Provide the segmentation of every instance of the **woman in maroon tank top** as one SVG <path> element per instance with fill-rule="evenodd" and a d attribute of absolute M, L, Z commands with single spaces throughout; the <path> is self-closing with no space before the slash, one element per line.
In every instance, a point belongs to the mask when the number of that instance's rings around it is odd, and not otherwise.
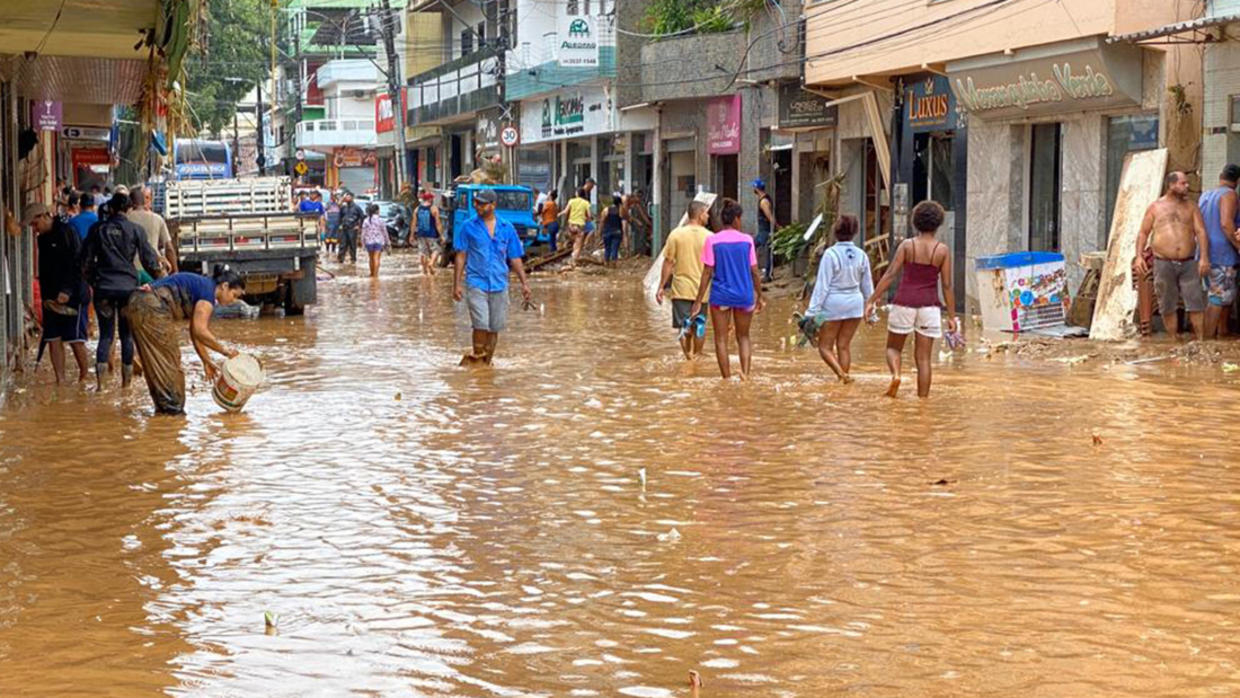
<path fill-rule="evenodd" d="M 950 250 L 935 237 L 944 220 L 945 212 L 937 202 L 923 201 L 912 210 L 912 223 L 918 234 L 900 245 L 891 264 L 867 301 L 866 316 L 870 317 L 878 301 L 882 298 L 900 271 L 904 273 L 889 312 L 886 357 L 892 377 L 887 393 L 888 397 L 895 397 L 901 384 L 901 358 L 907 335 L 915 333 L 914 355 L 918 373 L 918 393 L 920 397 L 928 397 L 931 383 L 931 359 L 934 340 L 943 337 L 939 290 L 948 308 L 947 324 L 949 332 L 956 332 L 955 306 L 952 285 L 952 267 Z"/>

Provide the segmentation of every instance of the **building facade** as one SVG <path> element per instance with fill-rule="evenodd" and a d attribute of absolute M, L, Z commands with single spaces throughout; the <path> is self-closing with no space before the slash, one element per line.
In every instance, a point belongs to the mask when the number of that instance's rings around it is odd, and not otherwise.
<path fill-rule="evenodd" d="M 406 107 L 407 147 L 411 149 L 412 180 L 436 188 L 443 188 L 455 178 L 471 173 L 498 145 L 498 129 L 491 127 L 503 117 L 504 47 L 508 45 L 516 16 L 509 0 L 457 1 L 431 0 L 412 4 L 406 21 L 413 50 L 405 56 L 408 73 Z"/>
<path fill-rule="evenodd" d="M 806 16 L 807 52 L 805 83 L 833 97 L 840 107 L 840 124 L 856 123 L 870 148 L 889 160 L 878 197 L 870 198 L 869 156 L 857 176 L 858 153 L 844 149 L 834 171 L 844 175 L 846 204 L 898 240 L 906 235 L 908 210 L 921 198 L 941 200 L 953 216 L 945 231 L 955 253 L 957 291 L 976 303 L 971 262 L 978 257 L 1018 250 L 1048 250 L 1064 253 L 1074 288 L 1083 276 L 1080 253 L 1104 249 L 1125 154 L 1137 150 L 1166 146 L 1172 167 L 1195 173 L 1200 143 L 1201 83 L 1183 77 L 1201 73 L 1196 49 L 1177 45 L 1145 46 L 1111 40 L 1118 36 L 1192 18 L 1190 6 L 1143 0 L 1101 0 L 1092 3 L 1000 4 L 975 0 L 910 7 L 896 0 L 877 0 L 871 3 L 808 8 Z M 883 19 L 898 15 L 904 28 L 896 32 Z"/>
<path fill-rule="evenodd" d="M 150 117 L 155 131 L 167 141 L 167 121 L 159 112 L 173 87 L 166 74 L 175 75 L 188 49 L 188 40 L 179 43 L 156 29 L 174 24 L 193 28 L 197 22 L 187 3 L 166 3 L 155 0 L 103 0 L 93 3 L 89 13 L 58 13 L 55 5 L 26 2 L 7 8 L 6 21 L 0 28 L 0 399 L 4 394 L 12 371 L 26 367 L 39 341 L 28 332 L 34 325 L 28 313 L 39 313 L 34 236 L 29 227 L 21 227 L 17 218 L 25 205 L 36 201 L 53 205 L 58 180 L 85 186 L 109 183 L 117 165 L 116 106 L 133 106 Z M 154 43 L 151 49 L 134 39 L 148 34 Z M 152 136 L 143 132 L 143 144 Z"/>
<path fill-rule="evenodd" d="M 733 28 L 726 32 L 689 34 L 642 41 L 635 60 L 622 63 L 620 73 L 622 110 L 641 104 L 656 109 L 657 122 L 648 144 L 653 166 L 651 187 L 657 235 L 677 224 L 689 201 L 701 190 L 740 200 L 745 211 L 742 226 L 748 232 L 757 230 L 757 201 L 750 183 L 762 178 L 772 199 L 778 224 L 790 221 L 804 189 L 793 174 L 802 175 L 801 147 L 813 148 L 814 136 L 804 133 L 830 127 L 830 114 L 780 121 L 779 100 L 781 93 L 800 100 L 801 65 L 805 52 L 796 18 L 802 10 L 800 2 L 783 2 L 780 14 L 757 12 L 732 15 Z M 812 171 L 814 158 L 806 159 Z"/>

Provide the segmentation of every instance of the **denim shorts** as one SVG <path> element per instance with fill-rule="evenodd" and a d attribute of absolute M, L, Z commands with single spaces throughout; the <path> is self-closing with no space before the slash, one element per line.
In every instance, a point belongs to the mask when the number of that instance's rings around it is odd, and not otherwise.
<path fill-rule="evenodd" d="M 368 243 L 364 246 L 367 252 L 382 252 L 385 246 L 381 243 Z"/>
<path fill-rule="evenodd" d="M 495 292 L 489 292 L 473 287 L 467 287 L 466 292 L 466 299 L 473 329 L 495 333 L 501 332 L 506 326 L 508 315 L 509 294 L 507 290 Z"/>

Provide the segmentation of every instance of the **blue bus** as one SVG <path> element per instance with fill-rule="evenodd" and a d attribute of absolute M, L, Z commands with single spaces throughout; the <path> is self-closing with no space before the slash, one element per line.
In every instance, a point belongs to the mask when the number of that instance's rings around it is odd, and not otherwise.
<path fill-rule="evenodd" d="M 227 141 L 219 141 L 196 139 L 177 139 L 174 143 L 174 175 L 176 180 L 223 179 L 234 177 L 233 154 Z"/>

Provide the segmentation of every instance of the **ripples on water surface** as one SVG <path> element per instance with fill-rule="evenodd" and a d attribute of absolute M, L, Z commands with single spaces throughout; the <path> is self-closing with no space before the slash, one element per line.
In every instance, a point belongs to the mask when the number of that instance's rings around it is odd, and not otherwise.
<path fill-rule="evenodd" d="M 321 303 L 304 318 L 217 322 L 220 336 L 262 352 L 273 379 L 241 416 L 218 413 L 193 358 L 188 419 L 152 419 L 145 390 L 103 396 L 30 384 L 0 411 L 0 694 L 61 694 L 89 689 L 121 694 L 294 695 L 363 692 L 437 696 L 686 696 L 689 669 L 703 673 L 706 695 L 1085 695 L 1229 693 L 1240 689 L 1238 658 L 1236 381 L 1213 368 L 1052 366 L 971 355 L 939 364 L 931 401 L 882 399 L 881 330 L 863 331 L 855 353 L 857 385 L 838 387 L 813 353 L 781 350 L 790 303 L 778 303 L 755 323 L 755 381 L 720 385 L 713 362 L 680 362 L 665 312 L 648 309 L 633 278 L 537 279 L 533 288 L 546 313 L 514 311 L 494 371 L 468 371 L 454 366 L 467 342 L 468 318 L 449 300 L 447 279 L 422 280 L 404 255 L 390 258 L 382 282 L 346 277 L 322 284 Z M 277 616 L 278 633 L 263 633 L 267 611 Z"/>

